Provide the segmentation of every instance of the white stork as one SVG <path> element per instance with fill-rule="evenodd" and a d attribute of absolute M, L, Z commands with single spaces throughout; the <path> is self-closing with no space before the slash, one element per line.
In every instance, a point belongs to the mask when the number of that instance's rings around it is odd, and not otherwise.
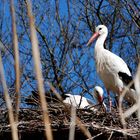
<path fill-rule="evenodd" d="M 106 26 L 104 25 L 100 25 L 96 27 L 96 31 L 95 32 L 88 42 L 87 45 L 87 46 L 90 44 L 97 38 L 97 39 L 94 50 L 94 55 L 96 64 L 96 68 L 97 72 L 99 75 L 105 86 L 106 87 L 110 102 L 110 112 L 111 110 L 111 106 L 110 91 L 114 91 L 113 92 L 118 94 L 119 95 L 121 94 L 123 90 L 126 85 L 125 81 L 124 83 L 124 78 L 122 78 L 122 74 L 120 77 L 119 75 L 120 73 L 124 73 L 129 77 L 131 77 L 131 74 L 129 69 L 127 65 L 124 61 L 123 59 L 111 52 L 104 48 L 104 43 L 108 34 L 108 30 Z M 125 98 L 128 102 L 132 104 L 136 101 L 134 93 L 129 90 L 125 97 Z"/>
<path fill-rule="evenodd" d="M 79 95 L 76 95 L 66 94 L 67 98 L 66 96 L 65 100 L 63 100 L 64 103 L 69 104 L 76 107 L 77 108 L 83 109 L 86 108 L 90 107 L 92 104 L 90 100 L 86 98 Z M 97 86 L 96 85 L 92 94 L 93 98 L 95 98 L 97 105 L 99 104 L 103 105 L 103 106 L 106 112 L 106 106 L 104 102 L 103 101 L 103 89 L 101 87 Z M 92 109 L 95 110 L 97 109 Z"/>

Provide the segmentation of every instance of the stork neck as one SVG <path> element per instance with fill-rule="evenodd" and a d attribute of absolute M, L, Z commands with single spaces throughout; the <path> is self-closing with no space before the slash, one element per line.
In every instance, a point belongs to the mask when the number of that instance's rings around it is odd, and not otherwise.
<path fill-rule="evenodd" d="M 101 34 L 103 35 L 99 36 L 96 42 L 95 47 L 95 51 L 98 50 L 96 51 L 103 49 L 104 49 L 104 43 L 107 36 L 107 34 Z"/>

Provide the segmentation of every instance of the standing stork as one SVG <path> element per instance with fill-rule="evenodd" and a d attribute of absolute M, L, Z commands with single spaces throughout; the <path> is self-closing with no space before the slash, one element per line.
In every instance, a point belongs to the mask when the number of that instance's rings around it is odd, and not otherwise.
<path fill-rule="evenodd" d="M 97 72 L 99 75 L 105 86 L 109 97 L 110 107 L 110 112 L 111 110 L 111 104 L 110 91 L 114 91 L 112 92 L 119 94 L 117 95 L 121 95 L 123 90 L 126 85 L 126 84 L 119 75 L 121 73 L 123 73 L 129 77 L 131 77 L 131 74 L 129 69 L 127 65 L 122 58 L 121 58 L 108 50 L 104 48 L 104 43 L 108 34 L 108 30 L 106 26 L 104 25 L 100 25 L 96 27 L 96 31 L 93 35 L 89 40 L 87 44 L 87 46 L 90 45 L 97 37 L 97 39 L 94 50 L 94 55 L 96 64 L 96 68 Z M 126 94 L 125 98 L 129 103 L 134 104 L 136 101 L 135 94 L 129 90 Z"/>

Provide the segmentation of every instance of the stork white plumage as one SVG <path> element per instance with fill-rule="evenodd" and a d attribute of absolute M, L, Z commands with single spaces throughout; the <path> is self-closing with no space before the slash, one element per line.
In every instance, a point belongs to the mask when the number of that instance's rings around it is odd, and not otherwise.
<path fill-rule="evenodd" d="M 119 76 L 118 73 L 120 72 L 124 73 L 129 76 L 131 76 L 130 70 L 129 69 L 127 65 L 122 58 L 121 58 L 113 53 L 109 51 L 104 48 L 104 43 L 106 38 L 108 34 L 108 30 L 106 26 L 104 25 L 100 25 L 96 27 L 96 31 L 90 39 L 87 44 L 87 46 L 92 43 L 95 39 L 96 38 L 98 38 L 96 42 L 94 50 L 94 54 L 96 65 L 96 69 L 107 90 L 109 97 L 110 99 L 110 91 L 114 91 L 113 92 L 118 94 L 119 95 L 121 94 L 123 90 L 126 85 Z M 135 96 L 130 90 L 126 95 L 125 98 L 128 102 L 133 103 L 136 101 Z M 111 104 L 110 102 L 110 106 L 111 108 Z"/>
<path fill-rule="evenodd" d="M 93 94 L 92 92 L 93 98 L 95 98 L 97 106 L 99 104 L 103 105 L 103 107 L 105 110 L 106 112 L 107 110 L 107 108 L 105 103 L 104 102 L 104 98 L 103 97 L 104 93 L 103 89 L 99 86 L 95 86 L 94 89 Z"/>
<path fill-rule="evenodd" d="M 81 109 L 89 107 L 92 105 L 91 101 L 86 98 L 79 95 L 75 95 L 67 94 L 65 95 L 68 96 L 65 100 L 63 100 L 64 103 L 69 104 Z M 95 98 L 97 104 L 102 104 L 105 110 L 106 110 L 106 106 L 104 102 L 103 101 L 103 89 L 101 87 L 97 86 L 96 85 L 92 94 L 93 98 Z"/>

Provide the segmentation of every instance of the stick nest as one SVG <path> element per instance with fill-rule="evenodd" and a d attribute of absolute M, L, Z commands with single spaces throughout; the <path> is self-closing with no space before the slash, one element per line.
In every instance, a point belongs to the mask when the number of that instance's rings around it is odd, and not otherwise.
<path fill-rule="evenodd" d="M 76 111 L 77 117 L 79 117 L 83 125 L 88 129 L 92 136 L 92 139 L 108 139 L 115 140 L 120 139 L 118 140 L 127 139 L 132 139 L 136 140 L 140 138 L 140 125 L 138 119 L 131 116 L 131 117 L 126 120 L 127 124 L 127 128 L 125 131 L 120 121 L 119 113 L 118 113 L 117 109 L 113 109 L 111 113 L 106 113 L 102 111 L 98 111 L 94 112 L 88 109 L 77 109 Z M 56 137 L 56 139 L 58 139 L 60 134 L 61 135 L 61 139 L 63 139 L 63 135 L 62 137 L 61 133 L 64 134 L 65 132 L 65 137 L 64 139 L 68 139 L 70 124 L 71 115 L 66 111 L 64 106 L 60 103 L 49 103 L 49 115 L 51 122 L 53 133 Z M 21 108 L 19 112 L 19 116 L 18 129 L 19 133 L 32 133 L 36 132 L 37 133 L 44 132 L 44 127 L 42 119 L 42 113 L 41 109 L 37 108 L 38 109 L 28 108 Z M 1 110 L 0 121 L 1 132 L 6 133 L 11 131 L 8 119 L 8 114 L 7 110 Z M 76 139 L 82 140 L 86 139 L 86 138 L 83 133 L 77 125 L 76 124 L 75 135 Z"/>

